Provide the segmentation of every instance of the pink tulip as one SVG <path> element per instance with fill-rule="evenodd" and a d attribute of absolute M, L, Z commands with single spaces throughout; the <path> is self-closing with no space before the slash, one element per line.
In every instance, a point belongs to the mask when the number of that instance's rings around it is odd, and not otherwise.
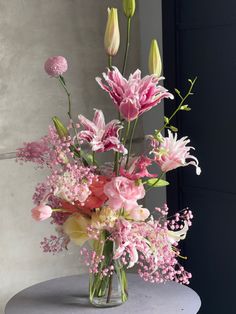
<path fill-rule="evenodd" d="M 145 194 L 145 190 L 142 184 L 137 185 L 135 181 L 130 180 L 124 177 L 113 177 L 111 181 L 107 183 L 104 187 L 104 192 L 107 196 L 108 198 L 108 202 L 107 200 L 108 206 L 109 206 L 115 210 L 123 209 L 128 210 L 134 209 L 139 207 L 137 200 L 144 198 Z"/>
<path fill-rule="evenodd" d="M 160 103 L 163 98 L 169 98 L 173 99 L 173 95 L 168 92 L 163 86 L 159 85 L 159 81 L 164 77 L 159 77 L 155 75 L 148 75 L 141 79 L 141 71 L 137 70 L 132 74 L 130 76 L 128 80 L 124 77 L 122 75 L 116 67 L 113 67 L 113 69 L 108 69 L 107 73 L 103 73 L 105 83 L 103 83 L 101 78 L 96 78 L 96 80 L 102 89 L 109 93 L 114 102 L 121 114 L 123 118 L 128 121 L 132 121 L 145 112 L 149 110 L 153 107 Z"/>
<path fill-rule="evenodd" d="M 42 204 L 36 207 L 31 210 L 33 219 L 35 219 L 37 221 L 42 221 L 48 219 L 50 217 L 51 217 L 52 212 L 53 212 L 50 206 Z"/>
<path fill-rule="evenodd" d="M 60 76 L 61 75 L 66 72 L 68 68 L 68 64 L 66 59 L 62 56 L 55 56 L 48 58 L 44 65 L 44 68 L 46 72 L 49 76 L 56 77 Z"/>

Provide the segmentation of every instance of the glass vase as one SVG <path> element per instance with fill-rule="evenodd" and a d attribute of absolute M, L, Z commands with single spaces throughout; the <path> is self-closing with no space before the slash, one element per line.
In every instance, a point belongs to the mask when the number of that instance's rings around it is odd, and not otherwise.
<path fill-rule="evenodd" d="M 128 289 L 126 273 L 124 268 L 119 259 L 115 260 L 113 258 L 113 242 L 106 239 L 101 249 L 100 245 L 96 248 L 96 252 L 101 251 L 103 257 L 102 261 L 99 265 L 99 269 L 97 273 L 91 273 L 89 281 L 89 298 L 91 304 L 97 307 L 111 307 L 120 305 L 127 301 L 128 297 Z M 104 276 L 104 270 L 108 269 L 108 274 Z"/>

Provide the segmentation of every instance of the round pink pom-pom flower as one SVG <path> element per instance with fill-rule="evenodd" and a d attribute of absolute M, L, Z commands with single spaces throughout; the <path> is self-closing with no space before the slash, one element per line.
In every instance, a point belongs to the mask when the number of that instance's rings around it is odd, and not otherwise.
<path fill-rule="evenodd" d="M 62 56 L 55 56 L 48 58 L 44 65 L 44 68 L 46 72 L 49 76 L 56 77 L 60 76 L 61 75 L 66 72 L 68 68 L 68 64 L 66 59 Z"/>
<path fill-rule="evenodd" d="M 37 221 L 42 221 L 50 217 L 51 217 L 52 212 L 53 212 L 50 206 L 46 205 L 42 205 L 42 204 L 36 207 L 31 210 L 33 219 L 35 219 Z"/>

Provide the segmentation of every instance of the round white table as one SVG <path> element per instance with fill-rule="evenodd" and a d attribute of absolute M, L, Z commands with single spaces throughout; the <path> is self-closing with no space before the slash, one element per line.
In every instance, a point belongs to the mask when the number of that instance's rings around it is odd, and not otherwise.
<path fill-rule="evenodd" d="M 5 310 L 5 314 L 82 314 L 91 313 L 89 314 L 101 313 L 140 314 L 138 313 L 147 314 L 195 314 L 199 311 L 201 304 L 200 298 L 193 290 L 186 286 L 178 284 L 174 282 L 168 282 L 164 284 L 153 284 L 145 282 L 135 274 L 128 274 L 129 292 L 129 298 L 127 302 L 121 306 L 109 308 L 95 308 L 90 305 L 88 301 L 88 276 L 84 275 L 65 277 L 55 279 L 40 283 L 30 287 L 16 294 L 7 304 Z"/>

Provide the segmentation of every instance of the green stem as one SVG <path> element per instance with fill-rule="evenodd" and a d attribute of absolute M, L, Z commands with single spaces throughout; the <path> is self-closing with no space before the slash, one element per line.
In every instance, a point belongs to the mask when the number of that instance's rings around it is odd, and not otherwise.
<path fill-rule="evenodd" d="M 108 66 L 111 70 L 112 68 L 112 56 L 108 55 Z"/>
<path fill-rule="evenodd" d="M 93 165 L 96 165 L 95 152 L 94 150 L 92 153 L 92 161 Z"/>
<path fill-rule="evenodd" d="M 131 18 L 130 16 L 127 20 L 127 33 L 126 44 L 124 60 L 123 65 L 122 71 L 122 75 L 126 74 L 125 73 L 128 57 L 129 48 L 130 44 L 130 36 L 131 22 Z M 117 177 L 119 173 L 119 163 L 120 155 L 117 151 L 115 154 L 114 167 L 114 171 L 116 174 Z M 109 68 L 111 69 L 112 66 L 111 61 L 111 56 L 108 60 Z M 121 115 L 119 111 L 118 115 L 118 119 L 121 120 Z"/>
<path fill-rule="evenodd" d="M 128 17 L 127 20 L 127 33 L 126 44 L 125 53 L 123 66 L 122 70 L 122 74 L 124 77 L 125 73 L 127 64 L 129 49 L 130 43 L 130 38 L 131 22 L 131 17 Z"/>
<path fill-rule="evenodd" d="M 192 90 L 195 83 L 197 79 L 196 77 L 194 80 L 189 83 L 191 84 L 189 89 L 187 93 L 183 98 L 179 92 L 178 94 L 181 99 L 181 101 L 179 105 L 175 111 L 173 113 L 168 120 L 164 125 L 162 128 L 157 131 L 157 134 L 161 133 L 169 124 L 169 123 L 177 113 L 184 104 L 187 98 L 191 95 L 192 95 Z"/>
<path fill-rule="evenodd" d="M 135 132 L 136 127 L 138 122 L 138 118 L 136 118 L 135 122 L 134 122 L 132 130 L 129 144 L 128 153 L 127 157 L 126 164 L 125 168 L 127 169 L 129 160 L 131 154 L 132 146 L 133 139 Z"/>
<path fill-rule="evenodd" d="M 109 278 L 108 291 L 106 303 L 110 303 L 111 296 L 112 292 L 112 286 L 113 276 L 112 274 Z"/>
<path fill-rule="evenodd" d="M 120 154 L 117 152 L 115 152 L 114 163 L 114 171 L 116 174 L 117 177 L 119 173 L 119 158 Z"/>
<path fill-rule="evenodd" d="M 73 130 L 74 130 L 75 135 L 78 146 L 79 145 L 77 137 L 77 131 L 72 118 L 71 107 L 71 97 L 70 93 L 67 88 L 65 82 L 64 78 L 61 76 L 59 76 L 58 79 L 59 81 L 66 93 L 68 98 L 68 113 L 67 113 L 71 122 Z M 78 153 L 80 156 L 79 150 Z"/>
<path fill-rule="evenodd" d="M 70 119 L 72 119 L 71 108 L 71 97 L 70 93 L 67 88 L 65 84 L 64 78 L 61 76 L 59 76 L 58 79 L 65 91 L 67 95 L 68 99 L 68 115 Z"/>
<path fill-rule="evenodd" d="M 128 121 L 125 134 L 123 141 L 123 145 L 125 146 L 129 135 L 131 123 L 132 122 Z"/>

